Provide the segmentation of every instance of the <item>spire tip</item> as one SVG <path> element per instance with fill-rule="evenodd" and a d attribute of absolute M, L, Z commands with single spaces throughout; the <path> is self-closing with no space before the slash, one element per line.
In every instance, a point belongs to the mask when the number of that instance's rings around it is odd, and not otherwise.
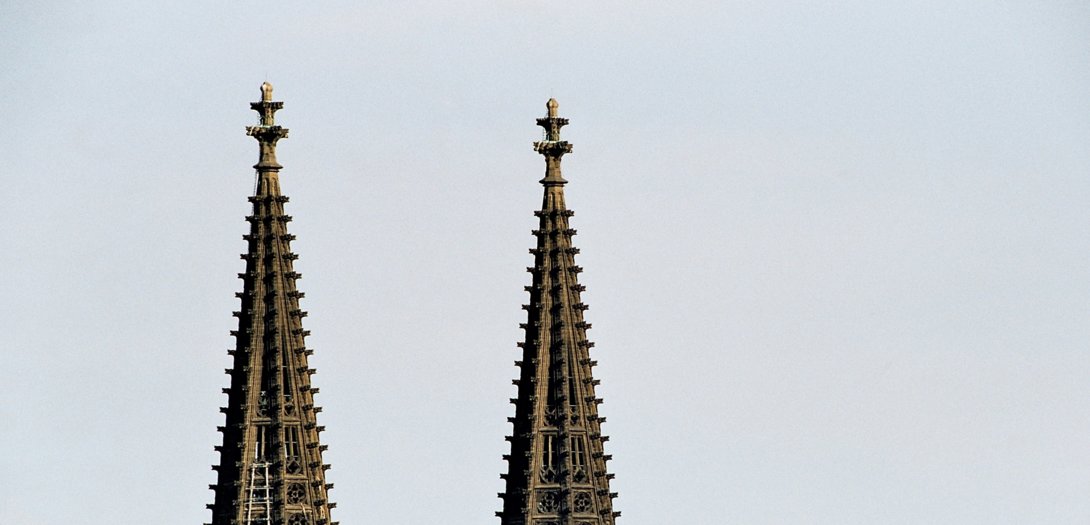
<path fill-rule="evenodd" d="M 558 117 L 558 103 L 555 98 L 550 98 L 546 104 L 548 112 L 548 117 Z"/>
<path fill-rule="evenodd" d="M 272 102 L 272 94 L 273 86 L 268 82 L 266 81 L 261 84 L 262 102 Z"/>

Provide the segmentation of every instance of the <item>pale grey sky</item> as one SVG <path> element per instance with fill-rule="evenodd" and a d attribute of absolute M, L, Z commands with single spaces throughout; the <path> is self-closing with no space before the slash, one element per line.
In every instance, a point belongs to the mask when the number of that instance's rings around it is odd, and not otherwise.
<path fill-rule="evenodd" d="M 291 136 L 278 147 L 309 328 L 338 521 L 347 524 L 496 523 L 517 351 L 543 161 L 531 148 L 547 97 L 557 97 L 575 150 L 564 162 L 586 292 L 622 524 L 1090 524 L 1090 4 L 1074 1 L 678 1 L 604 1 L 192 2 L 6 0 L 0 7 L 0 267 L 7 272 L 0 305 L 5 380 L 0 381 L 0 524 L 198 524 L 207 521 L 221 403 L 232 327 L 257 144 L 244 134 L 261 81 L 274 83 Z"/>

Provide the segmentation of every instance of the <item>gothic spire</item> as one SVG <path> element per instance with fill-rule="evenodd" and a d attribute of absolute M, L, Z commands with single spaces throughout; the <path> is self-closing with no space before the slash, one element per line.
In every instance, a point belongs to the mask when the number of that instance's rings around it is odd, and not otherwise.
<path fill-rule="evenodd" d="M 556 99 L 547 102 L 547 116 L 536 121 L 544 130 L 544 140 L 534 143 L 534 149 L 545 157 L 546 168 L 542 209 L 534 213 L 539 217 L 536 248 L 530 250 L 536 260 L 534 266 L 526 269 L 532 274 L 532 285 L 526 288 L 530 295 L 530 303 L 522 307 L 528 312 L 524 342 L 518 344 L 522 351 L 520 378 L 513 382 L 518 386 L 518 398 L 510 400 L 516 407 L 512 421 L 511 453 L 503 458 L 507 461 L 506 492 L 500 494 L 504 509 L 497 513 L 503 525 L 613 525 L 620 513 L 613 510 L 609 481 L 614 476 L 608 472 L 604 443 L 609 439 L 600 433 L 605 418 L 599 416 L 598 405 L 603 401 L 594 394 L 597 383 L 591 372 L 596 363 L 588 357 L 592 344 L 585 335 L 591 324 L 584 322 L 585 304 L 579 299 L 584 288 L 577 278 L 582 269 L 573 262 L 578 251 L 571 243 L 576 231 L 567 224 L 573 213 L 565 205 L 563 188 L 567 181 L 561 176 L 561 157 L 572 150 L 572 144 L 560 139 L 560 130 L 569 120 L 559 117 Z"/>
<path fill-rule="evenodd" d="M 292 218 L 283 211 L 288 198 L 281 194 L 275 149 L 277 141 L 288 136 L 288 130 L 275 124 L 274 115 L 284 104 L 272 101 L 272 86 L 266 82 L 261 85 L 262 99 L 250 105 L 260 116 L 260 123 L 245 130 L 260 143 L 255 194 L 249 199 L 253 206 L 249 234 L 244 235 L 249 250 L 241 256 L 246 262 L 246 272 L 239 274 L 244 290 L 236 295 L 241 301 L 241 309 L 233 314 L 238 318 L 238 330 L 230 332 L 237 342 L 229 353 L 233 358 L 233 368 L 225 370 L 230 376 L 230 387 L 223 390 L 228 397 L 225 426 L 219 427 L 224 439 L 216 449 L 220 454 L 217 484 L 213 484 L 212 525 L 336 525 L 330 521 L 328 491 L 334 485 L 326 483 L 322 452 L 326 449 L 318 440 L 323 427 L 317 425 L 314 398 L 319 389 L 311 387 L 311 376 L 316 371 L 308 367 L 307 358 L 313 352 L 305 347 L 304 339 L 308 334 L 300 322 L 307 314 L 298 307 L 303 294 L 295 288 L 300 275 L 293 270 L 294 253 L 289 248 L 294 237 L 287 232 L 287 224 Z"/>

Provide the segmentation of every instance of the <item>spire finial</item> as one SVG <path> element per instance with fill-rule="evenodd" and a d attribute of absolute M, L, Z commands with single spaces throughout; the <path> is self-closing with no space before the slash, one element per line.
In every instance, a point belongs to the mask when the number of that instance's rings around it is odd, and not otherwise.
<path fill-rule="evenodd" d="M 534 149 L 546 157 L 546 176 L 541 182 L 547 185 L 562 185 L 567 182 L 561 176 L 560 162 L 563 155 L 572 151 L 572 146 L 569 142 L 560 140 L 560 129 L 569 123 L 567 118 L 558 117 L 558 103 L 555 98 L 550 98 L 547 102 L 547 117 L 537 119 L 537 124 L 543 128 L 545 132 L 544 140 L 534 143 Z"/>
<path fill-rule="evenodd" d="M 287 137 L 288 129 L 275 125 L 274 113 L 283 107 L 283 102 L 272 101 L 272 85 L 267 81 L 262 83 L 261 88 L 262 98 L 260 102 L 251 102 L 251 108 L 260 114 L 260 125 L 247 127 L 247 134 L 256 138 L 259 142 L 260 147 L 259 162 L 253 167 L 261 171 L 278 171 L 283 167 L 276 162 L 275 147 L 279 139 Z"/>

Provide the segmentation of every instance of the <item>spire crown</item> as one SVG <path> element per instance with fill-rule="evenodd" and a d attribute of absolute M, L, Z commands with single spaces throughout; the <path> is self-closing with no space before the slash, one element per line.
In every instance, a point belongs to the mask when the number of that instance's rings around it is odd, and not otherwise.
<path fill-rule="evenodd" d="M 563 155 L 572 151 L 572 146 L 569 142 L 560 140 L 560 129 L 569 123 L 568 119 L 558 116 L 558 103 L 555 98 L 551 98 L 546 102 L 547 117 L 537 119 L 537 124 L 545 130 L 543 140 L 534 143 L 534 149 L 546 157 L 546 176 L 540 182 L 547 186 L 563 185 L 567 182 L 561 175 L 560 161 Z"/>
<path fill-rule="evenodd" d="M 259 113 L 260 119 L 259 125 L 246 127 L 247 134 L 254 137 L 258 140 L 260 148 L 259 153 L 259 162 L 253 167 L 260 172 L 277 172 L 283 167 L 276 162 L 275 146 L 278 140 L 288 136 L 288 129 L 275 124 L 275 112 L 283 108 L 283 102 L 272 100 L 272 85 L 266 81 L 261 86 L 262 101 L 250 103 L 251 109 Z"/>
<path fill-rule="evenodd" d="M 560 142 L 560 129 L 569 123 L 568 119 L 564 118 L 558 116 L 558 103 L 555 98 L 551 98 L 546 102 L 547 113 L 546 117 L 537 119 L 537 124 L 544 128 L 545 134 L 543 142 Z"/>

